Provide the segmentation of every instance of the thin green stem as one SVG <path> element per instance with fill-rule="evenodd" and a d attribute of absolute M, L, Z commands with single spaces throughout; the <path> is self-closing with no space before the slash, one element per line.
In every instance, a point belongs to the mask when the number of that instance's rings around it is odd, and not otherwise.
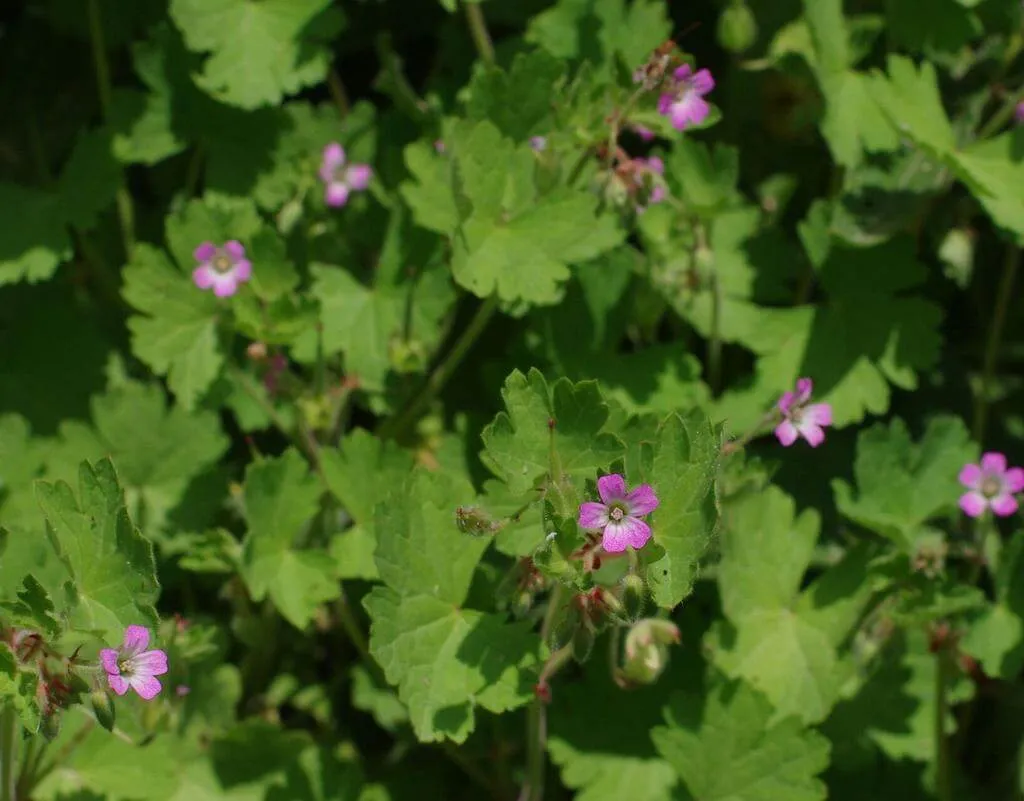
<path fill-rule="evenodd" d="M 936 776 L 936 793 L 938 801 L 953 801 L 952 783 L 952 755 L 949 738 L 946 733 L 945 727 L 949 709 L 948 688 L 948 655 L 945 649 L 940 648 L 935 655 L 936 662 L 935 702 L 936 710 L 935 730 Z"/>
<path fill-rule="evenodd" d="M 0 711 L 0 801 L 16 801 L 17 795 L 17 750 L 20 725 L 16 711 L 11 703 L 6 703 Z"/>
<path fill-rule="evenodd" d="M 1009 122 L 1015 113 L 1016 107 L 1021 100 L 1024 99 L 1024 89 L 1010 95 L 1004 101 L 1002 105 L 993 115 L 978 131 L 977 138 L 980 140 L 984 140 L 998 131 Z"/>
<path fill-rule="evenodd" d="M 327 81 L 329 90 L 340 117 L 344 118 L 350 112 L 350 102 L 345 88 L 340 76 L 333 67 L 328 73 Z"/>
<path fill-rule="evenodd" d="M 479 4 L 470 0 L 463 0 L 463 5 L 471 35 L 478 53 L 482 60 L 489 65 L 495 63 L 495 50 L 487 28 L 486 22 Z"/>
<path fill-rule="evenodd" d="M 990 323 L 988 339 L 983 359 L 982 375 L 975 410 L 973 429 L 973 434 L 976 441 L 983 442 L 986 427 L 991 386 L 1008 310 L 1020 261 L 1020 250 L 1015 244 L 1009 244 Z"/>
<path fill-rule="evenodd" d="M 379 664 L 370 653 L 368 642 L 357 621 L 342 587 L 340 597 L 334 602 L 333 607 L 337 618 L 350 642 L 358 653 L 365 666 L 379 685 L 384 688 L 389 686 L 383 671 Z"/>
<path fill-rule="evenodd" d="M 198 143 L 193 150 L 188 162 L 185 179 L 185 196 L 190 198 L 196 195 L 202 175 L 202 169 L 205 158 L 205 149 L 202 143 Z"/>
<path fill-rule="evenodd" d="M 88 11 L 90 34 L 100 107 L 105 120 L 109 118 L 112 105 L 112 96 L 113 92 L 99 5 L 99 0 L 88 0 Z M 116 203 L 122 236 L 122 241 L 126 257 L 130 257 L 134 247 L 134 212 L 131 197 L 122 183 L 116 192 Z"/>
<path fill-rule="evenodd" d="M 498 306 L 497 295 L 492 295 L 480 305 L 467 326 L 446 356 L 433 370 L 413 399 L 399 412 L 382 423 L 377 432 L 381 438 L 396 437 L 418 418 L 421 413 L 440 392 L 472 346 L 482 333 Z"/>

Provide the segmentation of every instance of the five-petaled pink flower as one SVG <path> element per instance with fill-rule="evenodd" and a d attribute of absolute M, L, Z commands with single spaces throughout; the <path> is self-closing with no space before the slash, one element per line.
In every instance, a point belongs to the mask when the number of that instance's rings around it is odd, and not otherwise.
<path fill-rule="evenodd" d="M 709 70 L 702 69 L 694 73 L 689 65 L 682 65 L 675 70 L 671 79 L 668 83 L 668 90 L 659 96 L 658 107 L 659 113 L 669 117 L 674 128 L 681 131 L 692 125 L 699 124 L 705 120 L 711 111 L 709 105 L 702 97 L 711 92 L 716 84 Z"/>
<path fill-rule="evenodd" d="M 100 650 L 100 661 L 106 673 L 109 686 L 119 695 L 124 695 L 130 687 L 136 691 L 144 700 L 151 700 L 162 690 L 162 684 L 155 677 L 168 672 L 167 654 L 161 649 L 147 650 L 150 637 L 148 629 L 141 626 L 131 625 L 126 628 L 122 646 L 116 650 L 108 648 Z"/>
<path fill-rule="evenodd" d="M 782 445 L 787 447 L 793 444 L 799 437 L 803 437 L 812 447 L 816 447 L 824 441 L 825 435 L 823 428 L 832 424 L 832 409 L 828 403 L 808 404 L 813 388 L 813 384 L 811 378 L 801 378 L 796 381 L 796 392 L 785 392 L 779 400 L 777 406 L 783 418 L 775 429 L 775 434 Z"/>
<path fill-rule="evenodd" d="M 959 482 L 969 490 L 960 497 L 959 504 L 964 513 L 973 518 L 979 517 L 989 508 L 997 516 L 1003 517 L 1011 515 L 1018 510 L 1018 502 L 1013 495 L 1024 490 L 1024 470 L 1018 467 L 1008 468 L 1006 458 L 1002 453 L 989 452 L 982 455 L 980 465 L 968 464 L 963 467 L 959 475 Z"/>
<path fill-rule="evenodd" d="M 624 478 L 616 473 L 598 478 L 597 485 L 601 503 L 587 502 L 580 505 L 578 523 L 581 528 L 594 531 L 603 530 L 603 549 L 611 554 L 625 551 L 628 545 L 638 549 L 643 547 L 651 537 L 651 528 L 640 518 L 657 509 L 659 501 L 652 487 L 645 483 L 628 492 Z"/>
<path fill-rule="evenodd" d="M 249 280 L 252 274 L 252 263 L 246 258 L 244 245 L 232 239 L 219 248 L 210 242 L 204 242 L 196 248 L 193 255 L 199 264 L 193 271 L 193 280 L 196 286 L 203 290 L 212 288 L 217 297 L 228 297 L 235 294 L 240 284 Z"/>
<path fill-rule="evenodd" d="M 372 176 L 371 166 L 364 164 L 347 164 L 345 152 L 340 143 L 331 143 L 324 148 L 319 175 L 325 186 L 325 201 L 328 206 L 340 207 L 345 205 L 351 192 L 365 190 L 369 184 Z"/>

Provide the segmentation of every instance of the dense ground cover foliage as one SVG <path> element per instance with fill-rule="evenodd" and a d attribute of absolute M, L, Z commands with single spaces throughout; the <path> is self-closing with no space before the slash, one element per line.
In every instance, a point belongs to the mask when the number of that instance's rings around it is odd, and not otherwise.
<path fill-rule="evenodd" d="M 0 9 L 0 546 L 0 801 L 409 801 L 415 800 L 746 801 L 1019 799 L 1023 796 L 1024 537 L 1017 500 L 1024 489 L 1019 259 L 1024 230 L 1024 14 L 1019 0 L 345 0 L 23 0 Z"/>

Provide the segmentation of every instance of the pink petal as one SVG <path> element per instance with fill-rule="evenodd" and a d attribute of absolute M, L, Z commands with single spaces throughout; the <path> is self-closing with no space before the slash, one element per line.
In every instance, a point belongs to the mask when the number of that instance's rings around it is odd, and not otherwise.
<path fill-rule="evenodd" d="M 710 112 L 710 106 L 698 95 L 692 91 L 687 93 L 672 105 L 670 115 L 673 127 L 680 131 L 684 130 L 692 124 L 699 124 L 704 121 Z"/>
<path fill-rule="evenodd" d="M 664 93 L 659 96 L 657 107 L 659 114 L 664 115 L 668 114 L 675 100 L 674 96 L 672 94 Z"/>
<path fill-rule="evenodd" d="M 990 507 L 997 516 L 1004 517 L 1010 516 L 1016 512 L 1018 508 L 1018 502 L 1014 496 L 1007 493 L 1004 493 L 992 498 L 989 503 Z"/>
<path fill-rule="evenodd" d="M 108 673 L 107 677 L 108 683 L 111 688 L 117 695 L 122 696 L 129 690 L 129 682 L 125 677 Z"/>
<path fill-rule="evenodd" d="M 708 69 L 701 69 L 694 74 L 690 83 L 693 88 L 698 94 L 703 95 L 707 94 L 715 88 L 715 82 L 713 77 Z"/>
<path fill-rule="evenodd" d="M 252 270 L 251 262 L 247 259 L 242 259 L 236 263 L 232 271 L 233 274 L 237 281 L 243 282 L 247 281 L 251 278 Z"/>
<path fill-rule="evenodd" d="M 652 156 L 646 160 L 646 165 L 650 170 L 659 175 L 663 175 L 664 171 L 664 164 L 662 159 L 656 156 Z"/>
<path fill-rule="evenodd" d="M 125 631 L 123 645 L 122 649 L 125 656 L 130 657 L 143 651 L 148 647 L 150 637 L 148 629 L 144 627 L 136 625 L 129 625 Z"/>
<path fill-rule="evenodd" d="M 131 687 L 145 700 L 151 700 L 161 691 L 162 687 L 161 682 L 157 679 L 151 676 L 135 675 L 129 681 Z"/>
<path fill-rule="evenodd" d="M 345 183 L 338 181 L 334 181 L 327 184 L 325 191 L 325 202 L 328 206 L 335 207 L 340 207 L 346 204 L 349 194 L 349 188 Z"/>
<path fill-rule="evenodd" d="M 328 144 L 324 149 L 322 156 L 322 163 L 324 168 L 333 172 L 343 165 L 345 161 L 345 152 L 342 146 L 338 142 Z"/>
<path fill-rule="evenodd" d="M 774 432 L 780 443 L 785 447 L 791 446 L 796 440 L 798 436 L 798 431 L 795 425 L 787 419 L 776 427 Z"/>
<path fill-rule="evenodd" d="M 599 530 L 608 525 L 609 519 L 607 511 L 607 507 L 603 504 L 594 502 L 587 502 L 580 505 L 578 524 L 583 530 Z"/>
<path fill-rule="evenodd" d="M 988 452 L 982 455 L 981 462 L 982 469 L 985 473 L 992 474 L 1001 474 L 1005 472 L 1007 468 L 1007 462 L 1006 458 L 1002 453 L 996 452 Z"/>
<path fill-rule="evenodd" d="M 974 464 L 966 464 L 961 470 L 959 474 L 959 480 L 962 485 L 970 489 L 979 489 L 983 478 L 983 473 L 980 467 Z"/>
<path fill-rule="evenodd" d="M 828 426 L 832 425 L 832 410 L 830 404 L 825 403 L 808 405 L 803 411 L 802 419 L 820 426 Z"/>
<path fill-rule="evenodd" d="M 652 189 L 649 199 L 649 204 L 656 204 L 661 202 L 665 198 L 666 194 L 665 188 L 659 185 Z"/>
<path fill-rule="evenodd" d="M 235 294 L 237 290 L 238 281 L 233 273 L 229 272 L 218 275 L 215 279 L 214 284 L 214 294 L 218 297 L 229 297 Z"/>
<path fill-rule="evenodd" d="M 238 261 L 245 258 L 245 249 L 243 245 L 236 240 L 231 240 L 226 242 L 223 249 L 231 257 L 232 261 Z"/>
<path fill-rule="evenodd" d="M 162 650 L 158 649 L 154 649 L 137 655 L 132 660 L 132 666 L 133 672 L 139 675 L 161 675 L 168 672 L 168 662 L 166 653 Z"/>
<path fill-rule="evenodd" d="M 651 142 L 655 137 L 654 132 L 645 126 L 641 125 L 634 125 L 633 128 L 634 132 L 645 142 Z"/>
<path fill-rule="evenodd" d="M 1008 469 L 1004 476 L 1004 484 L 1007 491 L 1011 493 L 1021 492 L 1024 488 L 1024 469 L 1016 467 Z"/>
<path fill-rule="evenodd" d="M 783 393 L 777 403 L 778 409 L 784 413 L 782 414 L 788 414 L 796 400 L 796 397 L 793 392 L 788 391 Z"/>
<path fill-rule="evenodd" d="M 217 274 L 215 270 L 206 263 L 194 269 L 192 275 L 194 284 L 201 289 L 208 289 L 214 284 Z"/>
<path fill-rule="evenodd" d="M 369 184 L 372 177 L 372 168 L 364 164 L 356 164 L 348 168 L 345 174 L 348 185 L 353 189 L 358 191 L 365 190 Z"/>
<path fill-rule="evenodd" d="M 796 394 L 797 398 L 800 403 L 806 402 L 810 398 L 813 391 L 813 381 L 809 378 L 798 378 L 796 382 Z"/>
<path fill-rule="evenodd" d="M 210 261 L 216 254 L 216 248 L 212 242 L 204 242 L 195 248 L 193 255 L 196 261 L 202 263 Z"/>
<path fill-rule="evenodd" d="M 674 72 L 674 77 L 677 82 L 685 82 L 692 76 L 692 69 L 689 65 L 685 64 L 677 68 Z"/>
<path fill-rule="evenodd" d="M 799 427 L 799 432 L 803 437 L 811 446 L 816 448 L 824 442 L 825 438 L 825 433 L 823 429 L 815 423 L 805 420 Z"/>
<path fill-rule="evenodd" d="M 597 482 L 597 486 L 600 498 L 606 504 L 619 500 L 625 499 L 627 493 L 625 480 L 620 474 L 610 474 L 599 478 Z"/>
<path fill-rule="evenodd" d="M 120 669 L 118 665 L 119 654 L 117 650 L 107 648 L 101 650 L 99 655 L 101 664 L 106 673 L 116 675 L 120 675 Z"/>
<path fill-rule="evenodd" d="M 625 517 L 620 526 L 625 531 L 628 542 L 633 548 L 638 549 L 643 548 L 650 539 L 652 534 L 650 527 L 647 523 L 634 517 Z"/>
<path fill-rule="evenodd" d="M 620 553 L 626 550 L 629 543 L 629 536 L 626 527 L 627 522 L 630 518 L 625 518 L 617 523 L 611 523 L 605 527 L 602 540 L 602 545 L 605 551 L 609 553 Z"/>
<path fill-rule="evenodd" d="M 980 492 L 972 491 L 962 495 L 959 501 L 959 505 L 964 513 L 973 518 L 978 518 L 983 514 L 988 504 L 984 496 Z"/>
<path fill-rule="evenodd" d="M 657 508 L 659 504 L 659 500 L 652 487 L 647 484 L 642 484 L 634 489 L 626 495 L 626 500 L 629 506 L 629 515 L 640 517 L 649 514 Z"/>

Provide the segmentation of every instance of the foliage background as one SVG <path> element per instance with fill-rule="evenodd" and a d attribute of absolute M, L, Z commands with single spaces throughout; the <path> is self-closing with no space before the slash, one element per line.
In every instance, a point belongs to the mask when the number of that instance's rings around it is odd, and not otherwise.
<path fill-rule="evenodd" d="M 1013 118 L 1021 93 L 1022 10 L 1017 0 L 753 0 L 746 3 L 574 0 L 479 3 L 379 0 L 27 0 L 0 11 L 0 521 L 6 533 L 0 575 L 6 625 L 28 625 L 90 658 L 131 622 L 155 626 L 173 664 L 159 701 L 121 700 L 114 734 L 93 725 L 86 705 L 67 710 L 51 745 L 36 733 L 16 754 L 36 800 L 513 798 L 541 776 L 549 798 L 612 799 L 1020 798 L 1020 674 L 1023 636 L 1019 519 L 972 524 L 957 513 L 957 472 L 985 448 L 1023 459 L 1017 266 L 1024 229 L 1022 135 Z M 574 503 L 593 495 L 593 479 L 614 467 L 660 491 L 654 543 L 640 562 L 653 594 L 647 612 L 675 621 L 682 639 L 657 682 L 627 691 L 613 684 L 607 655 L 618 635 L 601 631 L 591 656 L 554 677 L 550 707 L 534 699 L 554 592 L 530 593 L 520 620 L 505 577 L 556 528 L 559 544 L 574 537 Z M 660 135 L 652 145 L 624 130 L 627 151 L 662 156 L 670 199 L 638 215 L 599 195 L 609 115 L 628 106 L 632 73 L 668 37 L 717 80 L 707 124 L 676 133 L 645 98 L 629 114 Z M 768 435 L 719 457 L 719 442 L 748 433 L 800 375 L 835 414 L 825 447 L 783 449 Z M 233 238 L 245 242 L 256 277 L 225 303 L 191 285 L 194 247 Z M 323 146 L 338 140 L 375 178 L 340 211 L 324 207 L 316 174 Z M 30 731 L 44 725 L 22 667 L 0 658 L 0 695 Z M 472 538 L 454 525 L 458 506 L 508 522 L 495 537 Z M 546 590 L 589 580 L 545 550 Z M 549 501 L 515 516 L 539 481 Z M 562 470 L 549 468 L 549 416 Z M 288 365 L 267 384 L 275 353 Z"/>

